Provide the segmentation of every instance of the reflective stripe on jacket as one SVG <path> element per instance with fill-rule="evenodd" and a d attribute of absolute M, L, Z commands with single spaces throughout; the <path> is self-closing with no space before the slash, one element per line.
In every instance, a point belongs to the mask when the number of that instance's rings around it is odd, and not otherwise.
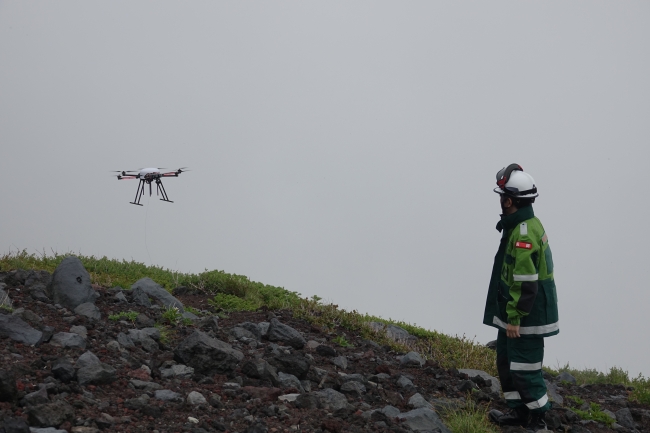
<path fill-rule="evenodd" d="M 557 297 L 553 274 L 553 262 L 548 240 L 541 222 L 534 215 L 532 206 L 527 206 L 508 216 L 503 216 L 496 229 L 502 232 L 502 238 L 495 259 L 487 297 L 483 323 L 504 330 L 508 324 L 520 325 L 520 334 L 524 337 L 546 337 L 559 333 Z"/>

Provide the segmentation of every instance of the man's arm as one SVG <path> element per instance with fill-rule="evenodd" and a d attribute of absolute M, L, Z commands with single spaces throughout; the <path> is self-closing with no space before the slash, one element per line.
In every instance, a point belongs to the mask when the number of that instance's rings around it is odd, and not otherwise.
<path fill-rule="evenodd" d="M 526 223 L 522 223 L 518 228 L 514 228 L 519 233 L 513 249 L 513 253 L 515 261 L 513 271 L 513 283 L 510 289 L 510 293 L 512 300 L 507 305 L 506 310 L 508 317 L 508 326 L 506 332 L 510 338 L 515 338 L 519 336 L 519 327 L 521 318 L 530 314 L 536 298 L 538 290 L 538 271 L 533 259 L 540 250 L 538 241 L 528 236 L 528 231 Z"/>

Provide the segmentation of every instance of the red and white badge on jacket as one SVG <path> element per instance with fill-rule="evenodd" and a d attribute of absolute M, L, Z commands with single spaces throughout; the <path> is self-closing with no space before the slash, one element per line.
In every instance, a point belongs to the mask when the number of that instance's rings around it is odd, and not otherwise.
<path fill-rule="evenodd" d="M 518 241 L 515 243 L 515 247 L 517 248 L 528 249 L 528 250 L 532 249 L 532 244 L 530 243 L 522 242 Z"/>

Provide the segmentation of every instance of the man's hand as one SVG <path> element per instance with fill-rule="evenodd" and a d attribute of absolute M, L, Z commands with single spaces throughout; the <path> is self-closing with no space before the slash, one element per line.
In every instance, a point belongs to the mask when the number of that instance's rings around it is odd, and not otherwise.
<path fill-rule="evenodd" d="M 519 330 L 520 326 L 518 325 L 514 325 L 508 324 L 507 326 L 506 333 L 508 338 L 519 338 L 520 336 Z"/>

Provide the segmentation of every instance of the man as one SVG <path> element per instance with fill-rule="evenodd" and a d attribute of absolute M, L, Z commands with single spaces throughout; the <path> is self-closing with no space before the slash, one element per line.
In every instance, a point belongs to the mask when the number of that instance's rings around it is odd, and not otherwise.
<path fill-rule="evenodd" d="M 520 425 L 533 430 L 545 429 L 544 413 L 550 409 L 546 387 L 542 374 L 544 338 L 559 333 L 556 289 L 553 277 L 553 263 L 547 236 L 541 223 L 534 215 L 532 204 L 538 195 L 533 178 L 517 164 L 512 164 L 497 173 L 497 187 L 493 190 L 499 194 L 502 213 L 497 229 L 502 235 L 492 272 L 486 303 L 483 324 L 498 328 L 497 347 L 497 367 L 503 392 L 510 410 L 507 414 L 494 410 L 489 413 L 492 421 L 500 425 Z"/>

